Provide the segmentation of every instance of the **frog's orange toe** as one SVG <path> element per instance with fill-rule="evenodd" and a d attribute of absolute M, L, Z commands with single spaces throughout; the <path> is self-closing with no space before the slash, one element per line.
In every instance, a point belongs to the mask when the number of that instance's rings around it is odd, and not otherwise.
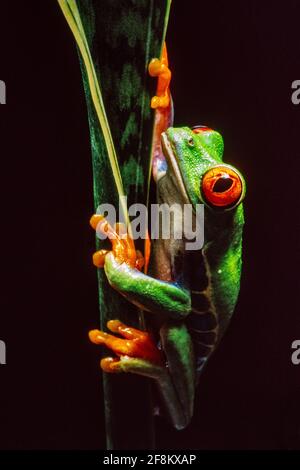
<path fill-rule="evenodd" d="M 108 329 L 114 333 L 117 333 L 124 338 L 121 338 L 99 330 L 93 330 L 89 332 L 89 337 L 92 342 L 96 344 L 103 344 L 114 352 L 118 357 L 117 359 L 124 356 L 128 356 L 132 358 L 137 358 L 149 361 L 156 364 L 162 364 L 162 354 L 149 334 L 149 333 L 130 327 L 129 327 L 118 320 L 110 320 L 107 324 Z M 109 362 L 104 362 L 104 366 L 116 368 L 116 364 L 109 365 Z"/>
<path fill-rule="evenodd" d="M 151 108 L 153 109 L 157 109 L 155 108 L 161 107 L 160 102 L 160 97 L 156 96 L 154 96 L 153 98 L 152 96 L 151 103 Z"/>
<path fill-rule="evenodd" d="M 136 254 L 135 268 L 141 271 L 145 264 L 145 259 L 141 252 L 138 250 L 137 249 Z"/>
<path fill-rule="evenodd" d="M 161 68 L 161 62 L 159 59 L 155 58 L 151 60 L 148 67 L 148 71 L 150 75 L 150 76 L 155 77 L 159 75 Z"/>
<path fill-rule="evenodd" d="M 104 220 L 104 216 L 99 214 L 95 214 L 91 217 L 90 221 L 90 225 L 95 231 L 99 223 L 100 222 Z"/>
<path fill-rule="evenodd" d="M 103 344 L 104 342 L 104 332 L 101 331 L 97 329 L 96 329 L 89 331 L 89 337 L 90 341 L 94 343 L 95 344 Z"/>
<path fill-rule="evenodd" d="M 169 96 L 153 96 L 151 100 L 151 107 L 152 109 L 161 108 L 166 108 L 168 107 L 170 103 L 170 99 Z"/>
<path fill-rule="evenodd" d="M 93 254 L 93 265 L 99 268 L 103 268 L 105 263 L 105 257 L 109 251 L 104 249 L 98 251 Z"/>
<path fill-rule="evenodd" d="M 121 371 L 119 358 L 107 357 L 105 358 L 103 358 L 100 362 L 100 366 L 103 371 L 107 373 L 117 373 Z"/>

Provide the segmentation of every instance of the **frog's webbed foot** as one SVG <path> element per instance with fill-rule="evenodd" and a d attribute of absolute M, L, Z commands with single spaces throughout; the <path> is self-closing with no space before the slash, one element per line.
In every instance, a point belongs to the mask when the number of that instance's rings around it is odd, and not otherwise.
<path fill-rule="evenodd" d="M 188 425 L 192 415 L 193 390 L 191 391 L 190 400 L 182 395 L 182 390 L 176 391 L 173 381 L 166 366 L 165 359 L 162 352 L 158 348 L 148 333 L 125 325 L 118 320 L 110 320 L 107 324 L 108 329 L 112 332 L 121 335 L 119 337 L 97 330 L 90 331 L 89 336 L 91 341 L 96 344 L 104 345 L 115 353 L 117 357 L 106 357 L 102 359 L 100 364 L 103 371 L 110 373 L 128 372 L 145 376 L 156 380 L 159 386 L 163 399 L 172 419 L 174 426 L 178 429 L 182 429 Z M 179 378 L 181 384 L 181 371 L 183 370 L 182 379 L 184 384 L 186 378 L 186 374 L 190 373 L 189 367 L 185 368 L 185 363 L 183 369 L 179 366 L 176 374 Z"/>
<path fill-rule="evenodd" d="M 112 244 L 112 250 L 100 250 L 94 253 L 93 260 L 94 265 L 99 268 L 103 268 L 105 263 L 105 258 L 108 253 L 112 252 L 117 262 L 120 264 L 125 262 L 129 266 L 141 270 L 144 265 L 144 259 L 142 254 L 139 250 L 135 250 L 134 242 L 126 231 L 126 226 L 120 223 L 116 223 L 113 228 L 105 218 L 105 217 L 99 214 L 92 215 L 90 222 L 91 226 L 97 231 L 99 230 L 109 238 Z"/>
<path fill-rule="evenodd" d="M 130 327 L 117 320 L 110 320 L 107 324 L 107 328 L 112 332 L 120 335 L 121 337 L 110 334 L 99 330 L 94 330 L 90 331 L 89 336 L 91 341 L 96 344 L 102 344 L 113 351 L 117 357 L 107 357 L 101 360 L 101 368 L 106 372 L 112 373 L 119 372 L 131 372 L 152 377 L 155 377 L 160 374 L 163 364 L 163 359 L 161 351 L 157 347 L 149 333 Z"/>
<path fill-rule="evenodd" d="M 148 68 L 149 74 L 153 77 L 158 77 L 158 80 L 156 96 L 152 97 L 151 102 L 151 108 L 155 109 L 158 108 L 167 108 L 170 104 L 170 95 L 169 86 L 171 78 L 171 72 L 168 66 L 168 60 L 166 46 L 164 43 L 162 58 L 160 59 L 155 58 L 150 61 Z"/>

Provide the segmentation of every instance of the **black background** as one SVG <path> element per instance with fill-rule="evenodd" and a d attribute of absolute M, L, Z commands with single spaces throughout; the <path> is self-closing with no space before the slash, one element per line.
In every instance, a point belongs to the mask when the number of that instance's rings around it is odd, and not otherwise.
<path fill-rule="evenodd" d="M 299 208 L 299 155 L 300 108 L 291 103 L 291 82 L 299 78 L 299 1 L 288 0 L 277 5 L 256 0 L 203 2 L 174 0 L 172 7 L 168 35 L 169 60 L 173 73 L 172 89 L 175 105 L 175 125 L 206 124 L 221 131 L 225 140 L 225 159 L 239 168 L 245 176 L 247 184 L 244 266 L 240 298 L 231 327 L 204 374 L 197 395 L 195 418 L 191 426 L 183 432 L 175 432 L 163 418 L 157 419 L 157 447 L 179 449 L 291 449 L 300 447 L 300 368 L 291 364 L 291 342 L 300 338 L 299 306 L 299 245 L 297 232 Z M 0 366 L 0 449 L 95 449 L 106 447 L 102 406 L 101 381 L 98 367 L 99 351 L 87 341 L 87 331 L 98 326 L 97 281 L 91 258 L 94 247 L 94 234 L 88 223 L 93 207 L 91 162 L 86 108 L 77 55 L 72 37 L 55 0 L 21 2 L 1 1 L 0 56 L 0 78 L 7 83 L 7 105 L 0 108 L 1 202 L 1 255 L 0 338 L 7 343 L 7 366 Z"/>

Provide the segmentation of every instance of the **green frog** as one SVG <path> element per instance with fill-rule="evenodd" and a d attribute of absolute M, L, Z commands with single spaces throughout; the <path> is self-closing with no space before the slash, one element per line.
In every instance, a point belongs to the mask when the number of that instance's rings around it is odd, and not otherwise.
<path fill-rule="evenodd" d="M 177 228 L 182 222 L 182 211 L 174 214 L 169 239 L 160 238 L 152 240 L 150 256 L 148 247 L 144 257 L 136 250 L 132 239 L 121 223 L 112 228 L 101 214 L 94 215 L 91 220 L 92 227 L 108 234 L 112 244 L 112 251 L 100 250 L 94 254 L 94 264 L 104 269 L 110 285 L 147 314 L 153 331 L 145 331 L 130 327 L 115 319 L 107 323 L 108 332 L 94 330 L 90 332 L 90 339 L 95 343 L 104 345 L 113 351 L 115 355 L 101 360 L 101 368 L 108 373 L 132 373 L 150 377 L 156 382 L 175 428 L 182 429 L 188 425 L 193 415 L 195 390 L 201 373 L 221 339 L 229 323 L 237 301 L 240 286 L 242 243 L 242 234 L 244 221 L 242 201 L 245 194 L 245 183 L 240 171 L 223 161 L 223 139 L 219 133 L 204 125 L 176 128 L 172 127 L 173 115 L 172 99 L 169 90 L 171 75 L 168 65 L 167 55 L 165 47 L 162 58 L 152 60 L 149 66 L 150 75 L 158 77 L 157 95 L 152 99 L 151 106 L 156 109 L 153 145 L 152 173 L 157 187 L 157 204 L 192 205 L 195 218 L 197 205 L 204 204 L 204 242 L 202 248 L 195 250 L 187 249 L 187 239 L 175 237 Z"/>

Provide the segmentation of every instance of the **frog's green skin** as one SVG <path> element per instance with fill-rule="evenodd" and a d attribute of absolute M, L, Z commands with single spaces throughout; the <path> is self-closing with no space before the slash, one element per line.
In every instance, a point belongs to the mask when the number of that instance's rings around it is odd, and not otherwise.
<path fill-rule="evenodd" d="M 161 344 L 166 356 L 167 368 L 162 368 L 140 359 L 121 358 L 122 370 L 150 376 L 157 380 L 176 429 L 181 429 L 189 423 L 193 413 L 194 392 L 198 374 L 203 368 L 207 359 L 214 350 L 229 322 L 236 303 L 239 291 L 241 268 L 241 249 L 243 222 L 243 207 L 240 203 L 229 210 L 216 210 L 205 205 L 204 245 L 201 251 L 185 251 L 185 240 L 156 240 L 152 242 L 149 275 L 144 274 L 130 267 L 124 263 L 120 265 L 111 254 L 107 255 L 105 265 L 106 274 L 110 283 L 129 300 L 154 315 L 153 319 L 161 339 Z M 192 203 L 193 207 L 204 202 L 201 192 L 201 178 L 211 167 L 222 164 L 223 140 L 219 133 L 212 131 L 196 134 L 189 128 L 171 128 L 162 134 L 162 145 L 166 163 L 162 155 L 156 179 L 158 203 L 178 204 Z"/>

